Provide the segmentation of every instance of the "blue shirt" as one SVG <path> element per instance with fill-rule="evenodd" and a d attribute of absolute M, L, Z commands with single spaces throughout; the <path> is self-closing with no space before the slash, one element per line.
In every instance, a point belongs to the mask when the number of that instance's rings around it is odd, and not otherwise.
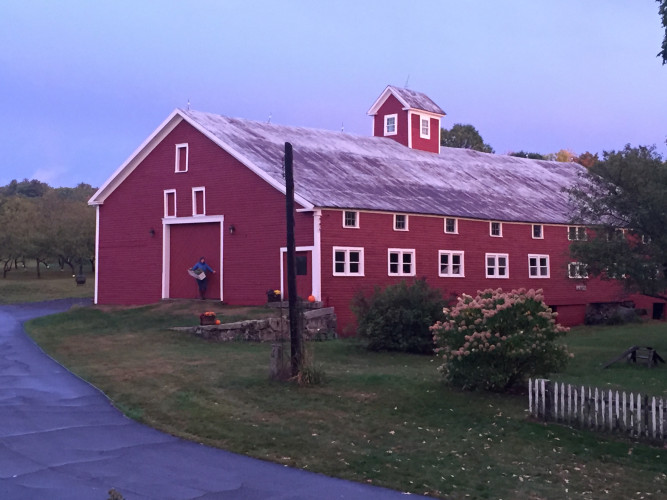
<path fill-rule="evenodd" d="M 212 268 L 205 263 L 201 263 L 199 260 L 192 268 L 193 271 L 201 270 L 201 271 L 214 273 L 212 272 L 214 272 Z"/>

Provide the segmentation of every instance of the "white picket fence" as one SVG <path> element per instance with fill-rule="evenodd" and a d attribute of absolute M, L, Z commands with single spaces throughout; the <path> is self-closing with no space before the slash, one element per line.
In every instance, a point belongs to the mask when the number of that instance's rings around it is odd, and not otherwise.
<path fill-rule="evenodd" d="M 666 441 L 667 417 L 667 400 L 662 398 L 590 387 L 578 386 L 555 382 L 545 379 L 529 379 L 529 408 L 531 415 L 542 420 L 558 422 L 591 430 L 623 433 L 633 437 L 661 441 Z"/>

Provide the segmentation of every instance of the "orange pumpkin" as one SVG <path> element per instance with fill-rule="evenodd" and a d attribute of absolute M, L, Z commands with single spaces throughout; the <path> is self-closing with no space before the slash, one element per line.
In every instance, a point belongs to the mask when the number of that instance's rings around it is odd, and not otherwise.
<path fill-rule="evenodd" d="M 221 323 L 222 322 L 218 319 L 216 319 L 215 323 L 216 325 L 220 325 Z"/>
<path fill-rule="evenodd" d="M 316 301 L 316 298 L 312 295 L 311 294 L 308 298 L 308 301 L 311 302 L 311 303 Z"/>

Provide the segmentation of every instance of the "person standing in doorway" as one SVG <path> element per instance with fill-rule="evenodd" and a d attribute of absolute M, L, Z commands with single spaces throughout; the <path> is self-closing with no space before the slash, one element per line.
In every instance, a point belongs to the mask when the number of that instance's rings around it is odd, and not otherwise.
<path fill-rule="evenodd" d="M 200 297 L 203 301 L 205 298 L 208 282 L 208 278 L 205 273 L 210 273 L 215 274 L 215 271 L 205 262 L 205 257 L 201 257 L 199 261 L 190 269 L 197 274 L 204 273 L 204 277 L 200 279 L 201 278 L 195 278 L 197 282 Z"/>

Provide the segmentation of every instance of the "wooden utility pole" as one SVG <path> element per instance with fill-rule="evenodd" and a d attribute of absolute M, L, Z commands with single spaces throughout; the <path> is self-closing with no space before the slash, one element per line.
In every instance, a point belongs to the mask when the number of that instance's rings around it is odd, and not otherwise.
<path fill-rule="evenodd" d="M 291 376 L 297 376 L 300 370 L 302 361 L 302 343 L 297 307 L 296 265 L 295 254 L 295 240 L 294 229 L 295 225 L 294 212 L 294 190 L 293 167 L 293 151 L 292 146 L 289 142 L 285 142 L 285 170 L 286 192 L 287 260 L 287 283 L 291 349 Z"/>

